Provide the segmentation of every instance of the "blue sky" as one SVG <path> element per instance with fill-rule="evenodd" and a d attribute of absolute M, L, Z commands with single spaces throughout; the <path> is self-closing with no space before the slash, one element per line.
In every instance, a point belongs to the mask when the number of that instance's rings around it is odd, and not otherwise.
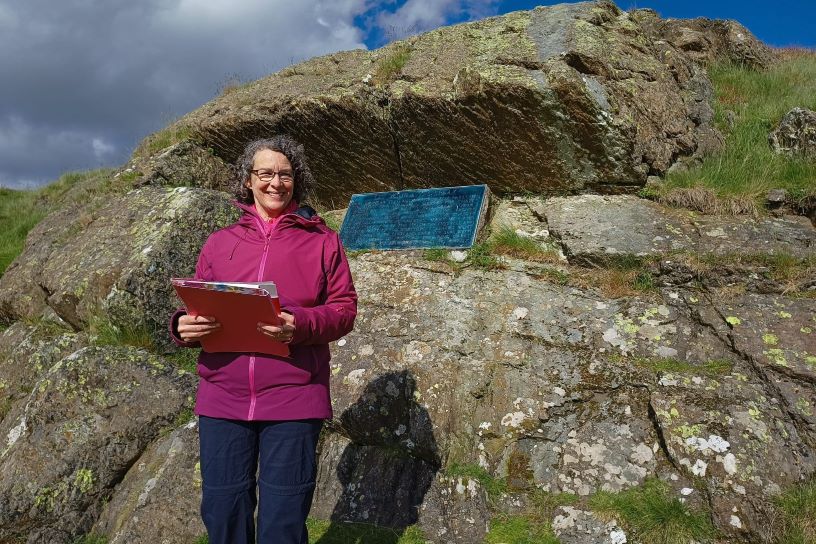
<path fill-rule="evenodd" d="M 378 47 L 391 40 L 450 24 L 555 3 L 511 0 L 173 0 L 0 0 L 0 169 L 0 187 L 35 187 L 54 180 L 63 172 L 124 164 L 139 140 L 218 95 L 228 82 L 252 81 L 304 59 L 341 50 Z M 778 2 L 619 0 L 621 9 L 651 7 L 665 17 L 705 17 L 737 19 L 768 44 L 816 46 L 816 0 Z"/>

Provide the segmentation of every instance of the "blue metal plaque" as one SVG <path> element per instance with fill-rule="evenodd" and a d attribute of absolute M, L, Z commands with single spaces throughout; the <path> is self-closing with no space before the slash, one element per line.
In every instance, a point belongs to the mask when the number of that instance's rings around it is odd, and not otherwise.
<path fill-rule="evenodd" d="M 361 194 L 352 195 L 339 235 L 345 248 L 349 250 L 375 249 L 380 250 L 431 248 L 468 248 L 474 244 L 488 204 L 489 191 L 486 185 L 467 186 Z"/>

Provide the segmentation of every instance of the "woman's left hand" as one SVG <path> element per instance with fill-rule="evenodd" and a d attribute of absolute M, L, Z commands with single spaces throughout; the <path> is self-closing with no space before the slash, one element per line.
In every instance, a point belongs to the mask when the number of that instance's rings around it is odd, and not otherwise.
<path fill-rule="evenodd" d="M 294 315 L 284 312 L 277 315 L 280 320 L 280 324 L 278 326 L 260 322 L 258 324 L 258 331 L 266 335 L 275 340 L 285 343 L 292 341 L 296 328 Z"/>

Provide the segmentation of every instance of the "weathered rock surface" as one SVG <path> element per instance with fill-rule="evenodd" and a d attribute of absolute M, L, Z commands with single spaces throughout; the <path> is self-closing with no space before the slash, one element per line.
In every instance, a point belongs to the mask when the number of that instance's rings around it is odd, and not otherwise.
<path fill-rule="evenodd" d="M 230 192 L 230 183 L 234 177 L 231 167 L 214 154 L 191 141 L 185 140 L 165 149 L 155 156 L 146 158 L 136 158 L 129 166 L 131 172 L 141 173 L 142 177 L 139 181 L 139 185 L 162 185 L 196 187 Z"/>
<path fill-rule="evenodd" d="M 641 9 L 632 11 L 632 17 L 651 30 L 656 38 L 662 38 L 696 61 L 707 64 L 717 61 L 724 61 L 757 69 L 767 68 L 774 60 L 774 55 L 771 49 L 753 36 L 749 30 L 735 20 L 715 20 L 701 17 L 692 19 L 660 19 L 656 12 L 650 9 Z"/>
<path fill-rule="evenodd" d="M 167 315 L 178 304 L 168 278 L 192 275 L 198 252 L 209 233 L 233 221 L 238 216 L 223 193 L 199 189 L 146 187 L 123 195 L 113 195 L 106 206 L 96 209 L 66 210 L 48 216 L 29 235 L 26 251 L 10 266 L 0 280 L 0 320 L 35 319 L 51 310 L 77 330 L 85 329 L 94 319 L 103 318 L 120 327 L 147 328 L 158 347 L 170 346 L 165 332 Z"/>
<path fill-rule="evenodd" d="M 169 130 L 190 135 L 228 162 L 232 162 L 250 139 L 275 132 L 289 132 L 305 144 L 317 183 L 316 196 L 331 207 L 341 208 L 352 193 L 485 182 L 498 194 L 514 191 L 552 192 L 593 187 L 610 192 L 640 186 L 649 174 L 663 174 L 675 161 L 695 158 L 720 147 L 721 137 L 712 126 L 712 88 L 704 70 L 683 51 L 655 32 L 655 20 L 641 21 L 607 1 L 552 5 L 437 30 L 371 52 L 351 51 L 313 59 L 234 90 L 182 118 Z"/>
<path fill-rule="evenodd" d="M 710 494 L 720 528 L 736 538 L 761 533 L 771 496 L 814 473 L 813 441 L 816 434 L 803 417 L 809 406 L 786 395 L 775 382 L 789 377 L 782 372 L 757 372 L 757 361 L 769 358 L 762 334 L 776 334 L 789 347 L 769 355 L 786 358 L 788 369 L 799 369 L 798 392 L 807 386 L 810 376 L 804 366 L 815 348 L 809 333 L 799 332 L 816 308 L 812 300 L 754 295 L 745 304 L 758 316 L 777 306 L 782 315 L 796 315 L 784 332 L 764 321 L 756 343 L 737 344 L 728 337 L 731 300 L 717 300 L 689 290 L 663 290 L 663 304 L 639 300 L 605 300 L 587 292 L 537 281 L 519 273 L 466 271 L 456 278 L 415 267 L 406 256 L 370 255 L 354 259 L 354 271 L 364 304 L 355 331 L 336 347 L 333 363 L 335 406 L 341 421 L 361 411 L 369 416 L 353 443 L 341 439 L 350 453 L 366 449 L 370 468 L 382 457 L 419 459 L 431 435 L 444 462 L 437 481 L 451 463 L 474 462 L 519 487 L 588 495 L 598 489 L 623 491 L 655 475 L 703 494 Z M 431 433 L 379 406 L 402 387 L 394 372 L 402 367 L 413 377 L 417 402 L 431 424 Z M 332 495 L 335 519 L 366 519 L 347 508 L 373 484 L 336 476 L 351 496 Z M 650 362 L 668 358 L 684 361 L 686 370 L 674 373 L 650 370 Z M 444 524 L 419 516 L 427 534 L 443 534 Z M 707 368 L 710 361 L 727 361 L 721 376 L 711 377 Z M 321 487 L 336 488 L 335 477 L 322 472 Z M 327 512 L 326 497 L 318 497 L 317 512 Z M 741 517 L 742 530 L 730 525 L 732 514 Z M 718 318 L 715 325 L 700 317 L 702 311 Z M 382 470 L 372 470 L 372 482 L 380 481 Z M 371 503 L 368 516 L 377 517 L 376 505 Z M 419 493 L 425 484 L 408 483 Z"/>
<path fill-rule="evenodd" d="M 768 136 L 769 143 L 774 152 L 807 157 L 816 157 L 816 112 L 803 108 L 795 108 L 783 116 L 778 126 Z"/>
<path fill-rule="evenodd" d="M 697 255 L 754 254 L 785 254 L 799 259 L 816 255 L 816 230 L 808 219 L 800 216 L 771 217 L 767 218 L 706 216 L 685 210 L 671 210 L 650 201 L 631 196 L 582 195 L 578 197 L 555 197 L 542 202 L 531 200 L 534 211 L 545 221 L 551 234 L 563 244 L 565 255 L 574 263 L 601 264 L 622 255 L 651 256 L 667 256 L 673 253 L 693 253 Z"/>
<path fill-rule="evenodd" d="M 132 466 L 105 506 L 91 533 L 98 535 L 107 535 L 109 544 L 193 543 L 206 532 L 199 514 L 201 483 L 199 460 L 197 421 L 192 420 L 151 445 Z"/>
<path fill-rule="evenodd" d="M 38 381 L 23 405 L 16 405 L 0 425 L 0 436 L 4 437 L 0 454 L 0 541 L 22 540 L 28 542 L 72 542 L 76 536 L 87 532 L 101 511 L 102 503 L 149 442 L 156 437 L 160 429 L 172 424 L 176 416 L 189 401 L 194 387 L 191 375 L 178 373 L 155 356 L 133 348 L 87 347 L 74 352 L 51 366 Z"/>

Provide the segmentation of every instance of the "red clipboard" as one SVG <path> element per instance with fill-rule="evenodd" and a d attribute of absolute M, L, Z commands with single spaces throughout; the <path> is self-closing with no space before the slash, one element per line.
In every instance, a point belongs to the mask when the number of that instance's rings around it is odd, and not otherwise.
<path fill-rule="evenodd" d="M 171 279 L 173 286 L 184 303 L 189 315 L 213 316 L 221 325 L 219 329 L 201 340 L 202 349 L 207 352 L 254 352 L 288 357 L 290 353 L 288 345 L 272 339 L 258 331 L 257 324 L 262 322 L 278 326 L 279 322 L 280 305 L 277 296 L 271 296 L 269 292 L 263 289 L 231 288 L 229 283 L 205 282 L 188 279 Z"/>

